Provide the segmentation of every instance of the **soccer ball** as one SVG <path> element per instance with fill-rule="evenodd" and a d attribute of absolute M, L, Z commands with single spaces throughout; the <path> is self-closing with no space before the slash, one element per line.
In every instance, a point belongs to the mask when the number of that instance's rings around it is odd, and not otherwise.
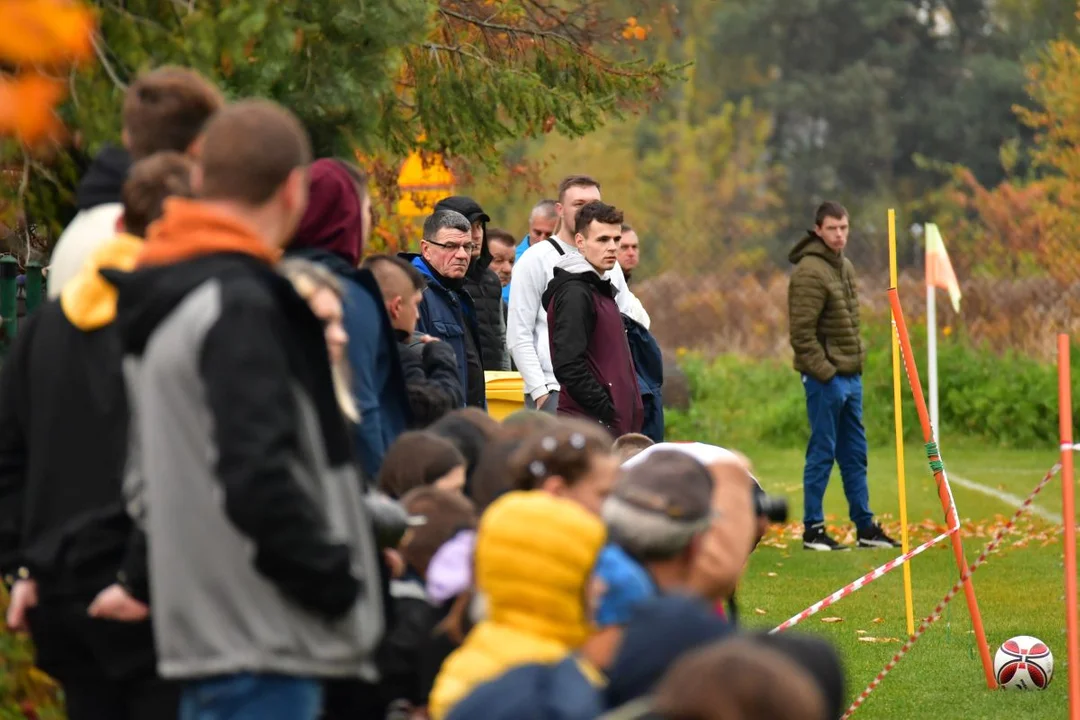
<path fill-rule="evenodd" d="M 1032 689 L 1043 690 L 1049 685 L 1053 674 L 1053 656 L 1048 646 L 1039 639 L 1029 636 L 1016 636 L 1003 643 L 995 655 L 995 673 L 998 684 L 1003 687 L 1023 690 Z"/>

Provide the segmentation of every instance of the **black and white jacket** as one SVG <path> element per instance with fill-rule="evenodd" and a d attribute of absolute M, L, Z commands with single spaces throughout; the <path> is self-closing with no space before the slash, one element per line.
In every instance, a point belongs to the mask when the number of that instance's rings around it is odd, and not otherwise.
<path fill-rule="evenodd" d="M 125 487 L 131 514 L 146 528 L 160 674 L 173 678 L 253 672 L 319 677 L 371 677 L 372 657 L 384 627 L 376 545 L 345 423 L 336 404 L 322 326 L 289 283 L 263 262 L 245 254 L 212 253 L 174 264 L 107 276 L 120 288 L 118 320 L 125 350 L 125 374 L 131 406 L 132 443 Z"/>

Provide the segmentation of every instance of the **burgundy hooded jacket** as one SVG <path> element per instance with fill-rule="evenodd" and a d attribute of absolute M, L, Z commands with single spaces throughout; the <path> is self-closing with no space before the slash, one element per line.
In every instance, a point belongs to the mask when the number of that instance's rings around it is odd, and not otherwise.
<path fill-rule="evenodd" d="M 614 298 L 616 291 L 610 281 L 604 278 L 577 252 L 563 257 L 555 267 L 553 278 L 541 298 L 548 315 L 548 329 L 553 369 L 560 387 L 558 414 L 591 418 L 601 423 L 617 436 L 641 430 L 644 413 L 636 375 L 620 311 Z"/>

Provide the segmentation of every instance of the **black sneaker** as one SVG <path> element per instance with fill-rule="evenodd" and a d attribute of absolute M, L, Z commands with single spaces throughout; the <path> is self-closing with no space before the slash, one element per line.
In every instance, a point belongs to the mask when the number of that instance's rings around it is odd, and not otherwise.
<path fill-rule="evenodd" d="M 901 543 L 889 537 L 882 529 L 880 525 L 875 524 L 868 528 L 857 532 L 857 545 L 861 548 L 901 548 Z"/>
<path fill-rule="evenodd" d="M 850 547 L 837 542 L 828 535 L 825 530 L 824 523 L 811 526 L 803 532 L 803 544 L 804 550 L 821 551 L 849 551 Z"/>

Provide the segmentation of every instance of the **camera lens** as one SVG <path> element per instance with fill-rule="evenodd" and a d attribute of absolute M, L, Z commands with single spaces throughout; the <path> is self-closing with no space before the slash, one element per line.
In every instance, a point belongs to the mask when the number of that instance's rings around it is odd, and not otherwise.
<path fill-rule="evenodd" d="M 763 493 L 759 494 L 755 494 L 754 500 L 755 508 L 755 512 L 758 517 L 765 517 L 770 523 L 777 524 L 781 524 L 786 522 L 788 518 L 788 504 L 786 498 L 775 496 L 770 496 Z"/>

